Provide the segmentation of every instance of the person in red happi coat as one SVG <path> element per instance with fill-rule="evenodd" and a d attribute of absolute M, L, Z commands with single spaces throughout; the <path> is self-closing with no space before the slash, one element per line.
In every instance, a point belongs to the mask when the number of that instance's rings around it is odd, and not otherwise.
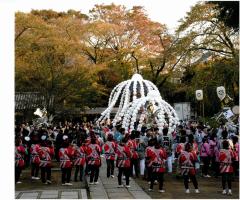
<path fill-rule="evenodd" d="M 130 172 L 131 166 L 130 162 L 131 157 L 132 157 L 130 148 L 126 145 L 126 138 L 123 138 L 117 146 L 116 151 L 117 157 L 116 166 L 117 166 L 119 170 L 118 177 L 118 187 L 123 187 L 122 182 L 122 177 L 123 173 L 124 173 L 126 181 L 126 187 L 128 188 L 130 187 L 129 182 Z"/>
<path fill-rule="evenodd" d="M 83 172 L 86 161 L 86 156 L 85 147 L 81 141 L 80 140 L 77 142 L 77 146 L 74 147 L 74 162 L 75 170 L 74 179 L 75 183 L 77 181 L 78 173 L 80 174 L 79 177 L 80 181 L 83 181 Z"/>
<path fill-rule="evenodd" d="M 30 155 L 31 171 L 31 179 L 34 180 L 39 180 L 40 178 L 38 177 L 40 160 L 39 153 L 38 154 L 40 147 L 38 136 L 36 132 L 34 136 L 32 139 L 32 143 L 30 149 Z"/>
<path fill-rule="evenodd" d="M 107 137 L 107 141 L 106 142 L 103 146 L 105 156 L 107 165 L 107 178 L 111 177 L 110 176 L 110 174 L 113 179 L 114 175 L 114 164 L 115 158 L 116 144 L 113 139 L 113 136 L 110 132 Z"/>
<path fill-rule="evenodd" d="M 222 143 L 223 150 L 222 148 L 219 153 L 220 168 L 220 172 L 222 176 L 222 186 L 223 190 L 222 194 L 227 194 L 232 195 L 231 187 L 231 183 L 232 179 L 233 169 L 232 162 L 234 158 L 234 154 L 233 152 L 229 147 L 229 142 L 226 140 L 225 139 Z M 226 190 L 226 181 L 228 185 L 228 193 Z"/>
<path fill-rule="evenodd" d="M 165 149 L 162 147 L 161 147 L 159 142 L 156 142 L 155 146 L 154 147 L 149 153 L 150 160 L 149 164 L 152 168 L 151 184 L 150 185 L 149 191 L 152 191 L 153 189 L 154 182 L 156 179 L 159 183 L 159 192 L 162 193 L 166 191 L 164 189 L 163 191 L 163 186 L 165 167 L 165 162 L 167 158 L 167 154 Z"/>
<path fill-rule="evenodd" d="M 90 173 L 90 185 L 94 184 L 98 184 L 99 170 L 99 169 L 101 165 L 101 157 L 100 159 L 101 147 L 97 144 L 97 140 L 96 137 L 92 136 L 91 141 L 90 145 L 89 143 L 86 149 L 87 158 L 87 162 Z"/>
<path fill-rule="evenodd" d="M 23 182 L 19 181 L 22 170 L 24 168 L 25 164 L 24 157 L 26 154 L 26 150 L 22 144 L 22 140 L 20 138 L 16 138 L 15 141 L 15 183 L 19 184 Z"/>
<path fill-rule="evenodd" d="M 72 162 L 74 154 L 74 149 L 69 144 L 68 136 L 67 135 L 63 135 L 63 141 L 62 146 L 59 150 L 60 165 L 62 173 L 62 185 L 71 186 L 72 184 L 70 182 L 72 168 L 73 164 Z"/>
<path fill-rule="evenodd" d="M 44 136 L 41 136 L 41 145 L 38 151 L 39 156 L 40 160 L 40 164 L 39 165 L 41 169 L 41 177 L 42 183 L 47 184 L 51 184 L 51 173 L 52 163 L 52 159 L 54 155 L 54 147 L 51 141 L 47 140 L 47 136 L 46 135 L 42 135 Z"/>
<path fill-rule="evenodd" d="M 195 192 L 198 193 L 199 193 L 198 184 L 196 177 L 195 163 L 197 160 L 197 156 L 193 149 L 192 145 L 189 143 L 188 142 L 185 146 L 185 150 L 180 153 L 178 160 L 180 166 L 182 177 L 183 175 L 185 190 L 186 188 L 186 193 L 190 193 L 189 187 L 188 182 L 189 184 L 189 178 L 191 179 L 195 188 Z"/>
<path fill-rule="evenodd" d="M 139 175 L 139 156 L 137 152 L 138 143 L 137 142 L 135 136 L 135 131 L 132 131 L 130 135 L 130 139 L 129 139 L 126 144 L 130 148 L 132 157 L 131 158 L 131 169 L 130 176 L 133 176 L 133 166 L 134 168 L 136 177 L 140 176 Z"/>

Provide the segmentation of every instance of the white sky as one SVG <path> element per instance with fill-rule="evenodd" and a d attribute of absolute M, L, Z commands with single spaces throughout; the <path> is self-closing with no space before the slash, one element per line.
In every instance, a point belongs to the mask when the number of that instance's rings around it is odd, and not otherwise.
<path fill-rule="evenodd" d="M 166 0 L 162 1 L 158 0 L 37 0 L 8 0 L 15 10 L 23 11 L 24 12 L 28 12 L 32 9 L 51 9 L 57 11 L 66 11 L 69 9 L 79 10 L 83 13 L 88 14 L 88 11 L 93 8 L 95 4 L 109 4 L 113 3 L 121 5 L 125 5 L 129 10 L 132 6 L 139 5 L 144 7 L 149 17 L 154 21 L 166 24 L 168 28 L 172 31 L 177 25 L 178 20 L 185 16 L 186 12 L 190 10 L 190 7 L 194 5 L 198 0 Z"/>

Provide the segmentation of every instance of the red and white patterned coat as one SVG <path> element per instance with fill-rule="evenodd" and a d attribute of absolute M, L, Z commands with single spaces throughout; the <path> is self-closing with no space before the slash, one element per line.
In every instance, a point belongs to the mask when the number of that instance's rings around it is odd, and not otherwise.
<path fill-rule="evenodd" d="M 101 165 L 101 160 L 100 156 L 101 148 L 98 144 L 89 144 L 86 149 L 87 157 L 87 161 L 88 165 L 92 165 L 99 166 Z"/>
<path fill-rule="evenodd" d="M 117 158 L 116 166 L 120 168 L 130 168 L 130 160 L 132 155 L 131 154 L 130 148 L 127 146 L 126 145 L 122 146 L 121 145 L 117 145 L 117 146 L 116 150 Z"/>
<path fill-rule="evenodd" d="M 231 173 L 233 172 L 232 161 L 232 160 L 234 157 L 233 151 L 229 149 L 230 150 L 222 149 L 221 149 L 219 153 L 220 169 L 220 173 Z"/>
<path fill-rule="evenodd" d="M 233 154 L 234 152 L 234 157 L 235 161 L 239 161 L 239 143 L 235 143 L 237 144 L 234 144 L 234 149 Z"/>
<path fill-rule="evenodd" d="M 112 141 L 107 141 L 103 146 L 104 151 L 105 155 L 105 158 L 108 160 L 115 160 L 115 159 L 116 143 Z"/>
<path fill-rule="evenodd" d="M 54 148 L 52 147 L 45 147 L 41 146 L 39 149 L 38 154 L 39 152 L 40 164 L 39 166 L 42 167 L 51 167 L 52 165 L 52 158 L 54 154 Z"/>
<path fill-rule="evenodd" d="M 130 149 L 132 154 L 132 157 L 130 158 L 134 159 L 138 159 L 139 157 L 137 151 L 138 144 L 137 143 L 135 139 L 134 140 L 130 139 L 129 139 L 126 144 Z"/>
<path fill-rule="evenodd" d="M 199 154 L 198 145 L 198 144 L 194 141 L 192 145 L 193 145 L 193 147 L 192 151 L 197 155 Z"/>
<path fill-rule="evenodd" d="M 150 157 L 151 156 L 153 152 L 152 152 L 154 148 L 155 147 L 149 146 L 147 148 L 146 146 L 145 152 L 145 156 L 146 164 L 148 167 L 152 167 L 151 166 L 150 160 L 151 162 Z"/>
<path fill-rule="evenodd" d="M 193 152 L 182 151 L 178 159 L 179 164 L 181 169 L 181 174 L 184 175 L 194 175 L 196 174 L 195 167 L 194 163 L 197 161 L 197 155 L 192 151 Z"/>
<path fill-rule="evenodd" d="M 71 161 L 74 155 L 74 151 L 72 147 L 68 146 L 70 147 L 64 148 L 60 148 L 59 153 L 60 163 L 60 167 L 63 168 L 71 168 L 72 166 L 72 161 Z"/>
<path fill-rule="evenodd" d="M 25 148 L 21 145 L 16 147 L 15 148 L 15 166 L 18 167 L 23 168 L 25 164 L 24 158 L 25 152 Z"/>
<path fill-rule="evenodd" d="M 38 144 L 32 144 L 30 148 L 31 159 L 31 163 L 37 164 L 38 165 L 40 164 L 40 160 L 39 153 L 38 153 L 40 149 L 40 145 Z"/>
<path fill-rule="evenodd" d="M 160 149 L 153 148 L 152 151 L 148 152 L 150 153 L 149 157 L 150 155 L 150 161 L 148 165 L 152 167 L 154 173 L 155 172 L 160 173 L 165 172 L 165 163 L 167 156 L 167 154 L 164 148 L 158 148 Z"/>
<path fill-rule="evenodd" d="M 179 156 L 183 150 L 184 152 L 185 146 L 185 144 L 183 143 L 179 143 L 176 147 L 175 153 L 176 152 Z"/>
<path fill-rule="evenodd" d="M 77 145 L 74 152 L 74 165 L 77 166 L 84 166 L 84 165 L 86 161 L 86 157 L 85 148 L 82 146 L 78 147 Z"/>

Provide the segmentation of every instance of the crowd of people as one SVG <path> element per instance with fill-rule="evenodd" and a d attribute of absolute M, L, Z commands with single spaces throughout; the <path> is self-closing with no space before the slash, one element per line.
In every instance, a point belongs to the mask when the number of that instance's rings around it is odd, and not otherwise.
<path fill-rule="evenodd" d="M 131 178 L 143 177 L 149 183 L 149 191 L 153 190 L 155 184 L 159 183 L 158 188 L 160 193 L 165 192 L 164 181 L 164 173 L 174 173 L 178 177 L 183 177 L 183 182 L 186 193 L 190 193 L 189 182 L 192 182 L 196 193 L 200 192 L 196 174 L 199 174 L 206 179 L 212 176 L 222 176 L 222 193 L 232 195 L 231 185 L 233 178 L 238 180 L 239 174 L 239 132 L 237 127 L 228 126 L 222 125 L 216 129 L 189 121 L 180 125 L 171 133 L 167 126 L 161 130 L 155 127 L 151 128 L 143 127 L 141 131 L 136 130 L 129 132 L 120 126 L 114 127 L 106 124 L 96 125 L 91 122 L 85 123 L 77 123 L 67 122 L 62 125 L 50 126 L 45 128 L 33 126 L 24 123 L 15 127 L 15 180 L 16 184 L 21 184 L 20 175 L 22 170 L 28 167 L 31 167 L 31 179 L 36 180 L 41 179 L 43 184 L 51 184 L 51 170 L 53 161 L 58 162 L 61 169 L 62 181 L 62 185 L 68 186 L 72 185 L 71 180 L 72 171 L 74 168 L 74 181 L 83 181 L 85 176 L 90 176 L 89 184 L 98 184 L 99 171 L 104 161 L 107 165 L 106 178 L 114 178 L 114 173 L 115 167 L 119 169 L 116 184 L 120 187 L 130 187 Z M 39 178 L 39 169 L 41 172 L 41 178 Z M 105 160 L 101 158 L 105 156 Z"/>

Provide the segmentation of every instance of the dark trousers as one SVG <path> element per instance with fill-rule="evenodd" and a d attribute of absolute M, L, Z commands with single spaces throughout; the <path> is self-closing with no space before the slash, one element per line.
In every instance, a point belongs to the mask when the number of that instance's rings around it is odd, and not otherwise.
<path fill-rule="evenodd" d="M 139 159 L 131 159 L 131 170 L 130 174 L 131 178 L 133 175 L 133 166 L 135 170 L 135 174 L 137 178 L 139 175 Z"/>
<path fill-rule="evenodd" d="M 59 156 L 59 151 L 60 147 L 56 147 L 55 150 L 55 158 L 57 161 L 58 163 L 60 161 Z"/>
<path fill-rule="evenodd" d="M 124 173 L 126 180 L 126 185 L 129 185 L 129 181 L 130 173 L 131 168 L 129 168 L 119 167 L 118 170 L 119 168 L 118 179 L 118 184 L 121 185 L 122 185 L 122 176 Z"/>
<path fill-rule="evenodd" d="M 159 183 L 159 190 L 162 190 L 163 188 L 164 177 L 164 173 L 160 172 L 162 173 L 153 172 L 151 178 L 150 190 L 151 189 L 153 189 L 154 182 L 156 179 Z"/>
<path fill-rule="evenodd" d="M 185 189 L 189 189 L 189 178 L 191 180 L 196 190 L 197 188 L 198 190 L 198 183 L 195 175 L 183 175 Z"/>
<path fill-rule="evenodd" d="M 93 181 L 96 182 L 98 181 L 99 173 L 99 166 L 93 165 L 88 165 L 88 167 L 90 171 L 90 180 L 91 184 Z"/>
<path fill-rule="evenodd" d="M 226 189 L 226 182 L 228 185 L 228 189 L 231 189 L 232 175 L 232 173 L 222 173 L 222 186 L 223 190 Z"/>
<path fill-rule="evenodd" d="M 208 157 L 201 157 L 203 163 L 202 172 L 203 175 L 207 175 L 208 173 L 209 166 L 210 162 L 210 158 Z"/>
<path fill-rule="evenodd" d="M 22 168 L 15 166 L 15 183 L 17 183 L 19 181 L 21 172 L 22 172 Z"/>
<path fill-rule="evenodd" d="M 89 175 L 89 170 L 90 172 L 89 168 L 89 166 L 86 161 L 85 171 L 85 175 Z"/>
<path fill-rule="evenodd" d="M 107 165 L 107 177 L 110 177 L 110 175 L 114 175 L 114 160 L 107 159 L 106 161 Z"/>
<path fill-rule="evenodd" d="M 61 168 L 62 174 L 62 184 L 67 183 L 65 182 L 69 183 L 70 181 L 71 176 L 71 172 L 72 168 Z"/>
<path fill-rule="evenodd" d="M 149 183 L 151 181 L 152 173 L 152 167 L 149 167 L 145 165 L 146 166 L 147 180 Z"/>
<path fill-rule="evenodd" d="M 74 180 L 77 181 L 78 173 L 81 174 L 79 176 L 79 180 L 82 181 L 83 179 L 82 180 L 83 176 L 83 171 L 84 167 L 81 165 L 77 165 L 75 169 Z"/>
<path fill-rule="evenodd" d="M 48 180 L 50 181 L 51 179 L 51 167 L 41 167 L 41 177 L 42 183 L 45 183 L 47 179 Z"/>
<path fill-rule="evenodd" d="M 234 174 L 237 178 L 239 175 L 239 161 L 233 161 L 232 165 L 233 163 Z"/>
<path fill-rule="evenodd" d="M 34 177 L 38 177 L 39 169 L 39 164 L 33 163 L 31 163 L 31 176 Z"/>

